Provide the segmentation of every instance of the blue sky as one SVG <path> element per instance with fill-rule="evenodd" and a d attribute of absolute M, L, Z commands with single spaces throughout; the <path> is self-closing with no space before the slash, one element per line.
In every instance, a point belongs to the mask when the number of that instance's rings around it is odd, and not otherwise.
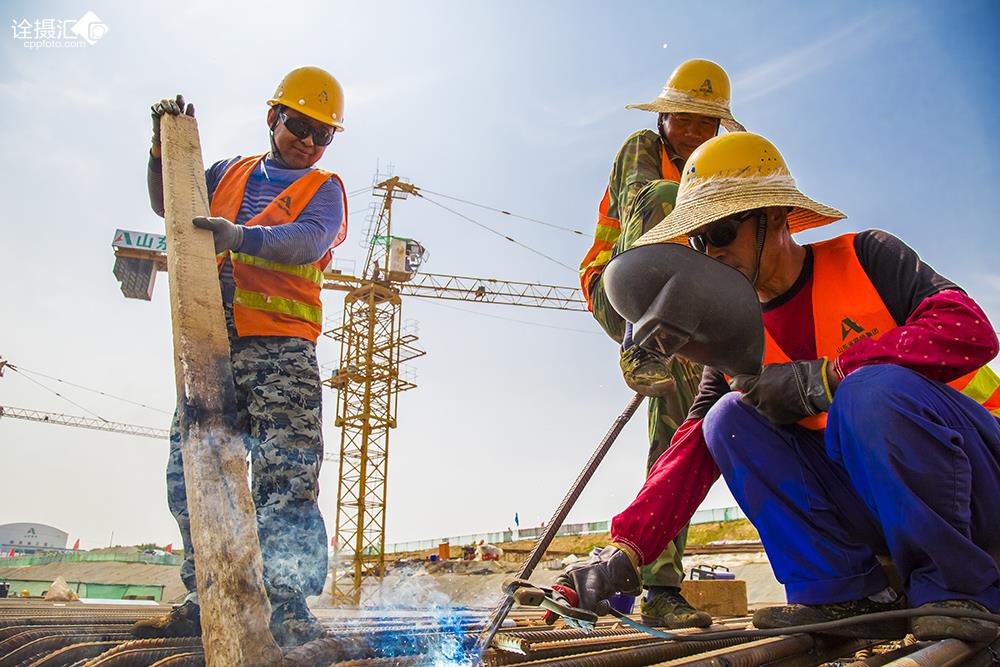
<path fill-rule="evenodd" d="M 265 101 L 287 69 L 310 63 L 330 70 L 346 88 L 346 127 L 320 164 L 341 174 L 349 191 L 368 186 L 378 163 L 426 188 L 590 233 L 614 153 L 630 131 L 653 124 L 654 115 L 622 108 L 655 97 L 668 73 L 685 58 L 705 57 L 723 64 L 733 79 L 735 114 L 747 127 L 775 141 L 805 192 L 848 213 L 848 221 L 803 235 L 804 242 L 871 227 L 890 230 L 915 247 L 930 264 L 968 290 L 999 321 L 1000 283 L 994 228 L 1000 159 L 993 119 L 998 100 L 998 7 L 994 2 L 923 3 L 675 2 L 456 2 L 170 3 L 57 2 L 4 2 L 5 37 L 0 40 L 0 136 L 9 164 L 0 185 L 6 212 L 0 220 L 0 356 L 28 368 L 170 411 L 174 389 L 166 280 L 162 278 L 151 303 L 124 300 L 112 275 L 111 238 L 116 227 L 159 232 L 163 224 L 149 209 L 144 189 L 150 103 L 180 91 L 197 105 L 205 162 L 266 150 Z M 403 317 L 416 320 L 426 356 L 413 363 L 419 388 L 400 397 L 399 428 L 392 433 L 387 533 L 390 542 L 505 528 L 519 511 L 523 527 L 545 521 L 629 395 L 618 373 L 616 347 L 586 314 L 408 299 Z M 0 420 L 0 521 L 42 521 L 65 529 L 89 547 L 115 542 L 178 541 L 164 498 L 165 445 L 151 440 Z M 574 285 L 576 274 L 421 201 L 405 201 L 395 210 L 396 233 L 420 239 L 432 253 L 426 271 Z M 606 519 L 628 502 L 641 482 L 646 449 L 644 420 L 637 415 L 584 495 L 570 520 Z M 86 49 L 26 49 L 11 31 L 12 21 L 79 17 L 90 9 L 109 27 L 106 36 Z M 589 246 L 587 238 L 470 208 L 461 211 L 573 267 Z M 9 372 L 0 382 L 0 404 L 78 414 L 82 411 Z M 168 416 L 61 386 L 60 392 L 108 419 L 166 427 Z M 368 199 L 353 198 L 350 236 L 336 256 L 362 261 L 361 236 Z M 322 472 L 322 506 L 332 532 L 337 479 L 335 465 Z M 335 394 L 326 395 L 326 442 L 335 447 Z M 333 362 L 339 350 L 328 341 L 320 345 L 320 363 Z M 732 504 L 724 489 L 716 488 L 705 506 Z M 339 294 L 325 295 L 327 316 L 341 312 Z"/>

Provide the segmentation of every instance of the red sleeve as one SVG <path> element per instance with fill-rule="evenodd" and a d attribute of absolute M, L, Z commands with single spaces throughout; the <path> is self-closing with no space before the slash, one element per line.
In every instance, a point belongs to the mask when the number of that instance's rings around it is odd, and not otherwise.
<path fill-rule="evenodd" d="M 894 364 L 916 371 L 933 380 L 944 382 L 950 382 L 985 365 L 998 354 L 998 340 L 992 326 L 979 305 L 960 290 L 945 290 L 925 298 L 910 315 L 904 324 L 889 331 L 877 339 L 863 339 L 841 354 L 838 360 L 839 369 L 845 375 L 863 366 L 879 364 Z"/>
<path fill-rule="evenodd" d="M 720 473 L 706 445 L 702 430 L 703 419 L 690 419 L 685 421 L 673 436 L 670 447 L 653 465 L 642 488 L 633 502 L 612 520 L 611 531 L 612 541 L 624 544 L 634 549 L 643 563 L 652 563 L 689 521 Z"/>

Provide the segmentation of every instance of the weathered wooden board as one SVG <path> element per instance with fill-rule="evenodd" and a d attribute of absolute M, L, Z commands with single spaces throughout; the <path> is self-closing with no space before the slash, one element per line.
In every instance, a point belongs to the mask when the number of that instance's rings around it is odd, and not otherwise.
<path fill-rule="evenodd" d="M 227 416 L 235 413 L 235 391 L 211 231 L 194 228 L 191 221 L 194 216 L 209 215 L 209 204 L 196 119 L 185 116 L 162 118 L 163 175 L 167 240 L 167 255 L 182 452 L 194 551 L 206 657 L 209 667 L 278 665 L 283 659 L 268 629 L 270 606 L 263 586 L 260 548 L 256 530 L 255 510 L 248 487 L 245 448 Z"/>

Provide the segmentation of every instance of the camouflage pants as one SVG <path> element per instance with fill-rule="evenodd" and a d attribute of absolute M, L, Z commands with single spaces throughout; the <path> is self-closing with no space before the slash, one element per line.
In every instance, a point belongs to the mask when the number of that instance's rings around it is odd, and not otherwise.
<path fill-rule="evenodd" d="M 646 473 L 669 447 L 673 435 L 685 419 L 696 394 L 702 368 L 681 359 L 674 358 L 671 365 L 671 374 L 675 381 L 675 391 L 666 397 L 648 399 L 649 448 L 647 453 Z M 622 232 L 612 254 L 616 255 L 628 249 L 641 234 L 672 211 L 678 184 L 669 181 L 655 180 L 639 189 L 623 214 L 621 221 Z M 684 577 L 682 558 L 686 543 L 688 526 L 685 526 L 657 559 L 642 568 L 643 587 L 658 586 L 679 587 Z M 610 336 L 621 344 L 627 323 L 611 307 L 604 291 L 601 275 L 591 290 L 594 317 Z"/>
<path fill-rule="evenodd" d="M 279 337 L 235 337 L 229 312 L 231 357 L 237 400 L 236 421 L 250 457 L 251 485 L 263 562 L 264 584 L 273 607 L 321 593 L 328 569 L 327 534 L 317 502 L 319 490 L 318 478 L 323 458 L 321 419 L 321 387 L 313 342 L 297 338 Z M 185 551 L 180 577 L 190 593 L 196 591 L 195 566 L 176 412 L 171 432 L 167 476 L 168 505 L 180 528 Z"/>

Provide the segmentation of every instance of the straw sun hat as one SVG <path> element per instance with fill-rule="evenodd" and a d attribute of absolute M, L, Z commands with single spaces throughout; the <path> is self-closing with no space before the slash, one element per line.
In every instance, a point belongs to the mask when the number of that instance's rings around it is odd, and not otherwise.
<path fill-rule="evenodd" d="M 799 191 L 782 156 L 772 143 L 760 135 L 743 131 L 714 137 L 693 152 L 685 165 L 673 211 L 636 241 L 636 246 L 668 242 L 686 244 L 688 234 L 708 224 L 741 212 L 766 207 L 793 207 L 787 218 L 791 233 L 825 225 L 846 217 L 840 211 L 815 201 Z"/>
<path fill-rule="evenodd" d="M 731 132 L 745 130 L 734 118 L 730 109 L 731 88 L 729 78 L 721 66 L 708 60 L 694 59 L 681 63 L 670 76 L 658 97 L 647 103 L 626 105 L 626 109 L 637 109 L 659 113 L 692 113 L 720 119 L 724 127 Z"/>

